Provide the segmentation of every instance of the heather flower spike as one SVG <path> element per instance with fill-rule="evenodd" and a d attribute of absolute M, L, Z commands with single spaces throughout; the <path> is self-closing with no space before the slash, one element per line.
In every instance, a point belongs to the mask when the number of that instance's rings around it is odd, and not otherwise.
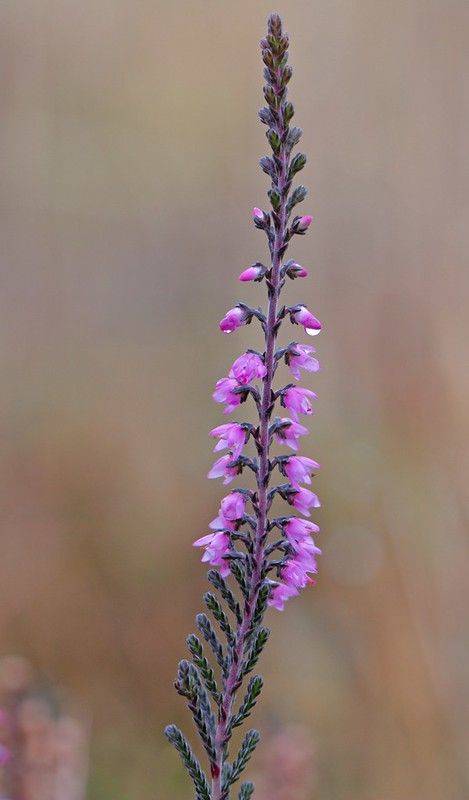
<path fill-rule="evenodd" d="M 180 662 L 175 683 L 176 691 L 185 698 L 206 754 L 209 770 L 204 770 L 181 731 L 172 724 L 164 732 L 177 749 L 194 783 L 196 800 L 228 800 L 260 738 L 257 731 L 249 729 L 236 753 L 231 751 L 233 730 L 243 724 L 255 705 L 262 688 L 262 677 L 253 675 L 242 690 L 247 675 L 253 671 L 270 634 L 263 621 L 268 606 L 281 611 L 288 600 L 313 583 L 320 551 L 312 538 L 319 530 L 317 524 L 307 519 L 320 504 L 317 495 L 303 484 L 310 486 L 320 465 L 310 457 L 297 455 L 301 438 L 309 432 L 298 417 L 312 415 L 315 392 L 292 383 L 279 388 L 273 384 L 278 365 L 283 359 L 297 382 L 304 371 L 314 373 L 320 368 L 312 346 L 296 342 L 280 348 L 276 343 L 283 325 L 301 325 L 307 334 L 316 335 L 322 327 L 318 319 L 301 303 L 287 308 L 279 303 L 285 280 L 307 277 L 307 271 L 294 260 L 283 261 L 293 235 L 305 235 L 313 220 L 310 215 L 292 216 L 293 209 L 307 196 L 305 186 L 292 186 L 295 175 L 305 166 L 306 156 L 292 153 L 301 138 L 301 129 L 290 125 L 295 111 L 286 94 L 292 71 L 287 63 L 289 42 L 278 15 L 274 14 L 269 19 L 267 36 L 261 42 L 265 81 L 264 94 L 266 105 L 259 113 L 272 153 L 260 160 L 261 169 L 270 177 L 270 212 L 256 206 L 251 214 L 254 225 L 266 234 L 270 263 L 267 267 L 258 261 L 240 273 L 240 282 L 266 281 L 267 310 L 239 303 L 227 312 L 219 324 L 223 333 L 233 333 L 242 325 L 258 322 L 264 334 L 264 351 L 249 350 L 241 354 L 215 386 L 214 400 L 225 405 L 224 413 L 239 412 L 245 402 L 253 403 L 258 418 L 256 424 L 236 420 L 213 428 L 209 433 L 216 441 L 214 449 L 219 454 L 207 477 L 222 478 L 225 485 L 242 476 L 251 475 L 251 488 L 234 487 L 221 501 L 217 516 L 208 525 L 210 532 L 195 540 L 194 545 L 202 550 L 202 561 L 212 565 L 207 577 L 214 589 L 203 597 L 213 621 L 203 612 L 196 617 L 200 638 L 193 634 L 186 639 L 191 659 Z M 255 788 L 249 780 L 241 784 L 237 800 L 250 800 Z M 286 516 L 273 518 L 270 510 L 275 497 L 285 504 Z M 276 456 L 270 451 L 273 445 L 288 450 Z M 283 407 L 290 416 L 279 416 Z"/>

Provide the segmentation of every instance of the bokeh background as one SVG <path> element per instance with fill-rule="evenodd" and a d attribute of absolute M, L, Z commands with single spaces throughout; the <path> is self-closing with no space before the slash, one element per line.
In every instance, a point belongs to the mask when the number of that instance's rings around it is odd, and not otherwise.
<path fill-rule="evenodd" d="M 262 82 L 258 45 L 271 5 L 267 2 L 197 0 L 3 0 L 0 7 L 2 125 L 0 133 L 1 289 L 1 464 L 0 651 L 26 657 L 38 674 L 58 685 L 92 727 L 89 800 L 144 800 L 192 796 L 178 759 L 161 734 L 166 721 L 190 723 L 171 683 L 206 582 L 192 543 L 214 515 L 223 488 L 204 478 L 213 458 L 206 430 L 223 420 L 210 396 L 213 385 L 244 347 L 258 344 L 255 325 L 228 338 L 218 333 L 217 320 L 238 300 L 260 301 L 260 289 L 237 284 L 238 272 L 266 254 L 264 239 L 250 224 L 251 207 L 265 203 L 266 178 L 256 166 L 267 145 L 258 119 Z M 274 634 L 261 668 L 267 683 L 263 702 L 254 719 L 266 737 L 250 772 L 259 774 L 260 800 L 271 800 L 283 782 L 280 774 L 269 788 L 268 770 L 290 770 L 301 785 L 280 800 L 466 800 L 469 796 L 469 414 L 468 299 L 469 191 L 469 5 L 464 0 L 285 0 L 279 8 L 291 37 L 295 76 L 290 88 L 309 161 L 301 179 L 311 188 L 305 211 L 316 215 L 312 234 L 295 240 L 291 254 L 311 270 L 312 279 L 288 288 L 289 302 L 304 300 L 325 324 L 317 343 L 323 370 L 309 383 L 321 395 L 306 452 L 321 461 L 321 572 L 318 586 L 269 619 Z"/>

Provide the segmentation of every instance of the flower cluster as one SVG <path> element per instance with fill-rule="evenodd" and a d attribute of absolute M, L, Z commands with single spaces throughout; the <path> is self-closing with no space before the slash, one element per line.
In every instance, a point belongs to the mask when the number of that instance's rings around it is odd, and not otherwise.
<path fill-rule="evenodd" d="M 234 617 L 234 624 L 214 594 L 207 593 L 203 599 L 227 640 L 223 645 L 206 614 L 199 614 L 196 622 L 222 673 L 220 686 L 196 636 L 187 639 L 193 662 L 181 661 L 175 686 L 180 694 L 186 697 L 208 757 L 212 781 L 211 786 L 181 732 L 172 725 L 166 730 L 167 737 L 177 748 L 195 784 L 197 800 L 228 800 L 231 785 L 237 780 L 259 739 L 257 731 L 248 732 L 233 763 L 228 761 L 231 732 L 247 718 L 263 685 L 259 675 L 251 679 L 240 707 L 235 711 L 235 698 L 245 676 L 253 669 L 267 640 L 269 631 L 261 625 L 267 606 L 283 611 L 285 602 L 314 581 L 320 551 L 313 538 L 319 531 L 317 524 L 307 519 L 321 503 L 310 487 L 320 465 L 310 457 L 298 455 L 300 439 L 309 432 L 302 421 L 313 414 L 316 392 L 291 382 L 276 389 L 275 374 L 283 361 L 295 381 L 300 381 L 303 372 L 315 373 L 320 369 L 313 345 L 294 341 L 283 348 L 276 342 L 283 324 L 288 321 L 312 337 L 321 331 L 321 323 L 304 304 L 280 306 L 280 295 L 286 281 L 307 277 L 307 269 L 293 260 L 283 260 L 293 235 L 305 235 L 313 220 L 310 215 L 293 216 L 293 210 L 306 196 L 305 186 L 292 187 L 294 177 L 306 164 L 306 155 L 292 152 L 301 138 L 301 129 L 289 126 L 295 110 L 287 98 L 287 86 L 293 73 L 288 63 L 288 37 L 283 31 L 279 16 L 270 16 L 267 36 L 261 43 L 266 83 L 264 87 L 266 106 L 259 111 L 273 155 L 261 158 L 261 167 L 271 180 L 269 211 L 256 207 L 252 216 L 254 226 L 266 234 L 271 264 L 265 265 L 258 261 L 240 272 L 240 282 L 264 282 L 267 294 L 266 311 L 240 302 L 228 311 L 219 323 L 220 330 L 228 335 L 256 320 L 264 332 L 264 351 L 247 350 L 236 359 L 226 375 L 216 382 L 213 399 L 224 406 L 225 416 L 239 411 L 244 402 L 255 403 L 258 422 L 229 421 L 210 430 L 217 458 L 207 476 L 212 479 L 221 478 L 226 486 L 248 469 L 254 475 L 254 488 L 235 488 L 222 499 L 217 517 L 210 523 L 210 532 L 193 543 L 203 549 L 202 561 L 214 567 L 207 576 Z M 277 497 L 301 515 L 273 516 L 270 508 Z M 248 782 L 242 785 L 238 800 L 250 800 L 254 786 Z M 294 451 L 273 455 L 274 445 Z M 286 416 L 274 416 L 281 408 L 286 410 Z M 233 578 L 234 590 L 227 581 Z"/>

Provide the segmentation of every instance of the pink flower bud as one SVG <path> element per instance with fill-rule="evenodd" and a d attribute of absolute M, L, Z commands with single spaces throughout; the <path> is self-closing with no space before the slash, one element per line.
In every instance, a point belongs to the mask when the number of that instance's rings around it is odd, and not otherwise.
<path fill-rule="evenodd" d="M 230 333 L 243 325 L 247 318 L 246 311 L 238 306 L 236 306 L 229 310 L 219 324 L 220 330 L 225 333 Z"/>
<path fill-rule="evenodd" d="M 264 213 L 261 208 L 255 207 L 254 206 L 253 212 L 253 216 L 254 220 L 264 221 Z"/>
<path fill-rule="evenodd" d="M 243 282 L 254 281 L 259 280 L 263 276 L 265 272 L 265 268 L 260 265 L 253 265 L 242 272 L 239 277 L 239 280 Z"/>
<path fill-rule="evenodd" d="M 296 262 L 292 262 L 287 268 L 286 273 L 291 279 L 299 278 L 303 278 L 308 276 L 308 271 Z"/>
<path fill-rule="evenodd" d="M 293 227 L 295 233 L 305 233 L 308 228 L 313 220 L 313 216 L 308 215 L 300 217 L 294 224 Z"/>
<path fill-rule="evenodd" d="M 321 324 L 317 318 L 303 305 L 301 305 L 291 312 L 291 319 L 293 323 L 303 325 L 306 333 L 312 336 L 317 335 L 321 329 Z"/>

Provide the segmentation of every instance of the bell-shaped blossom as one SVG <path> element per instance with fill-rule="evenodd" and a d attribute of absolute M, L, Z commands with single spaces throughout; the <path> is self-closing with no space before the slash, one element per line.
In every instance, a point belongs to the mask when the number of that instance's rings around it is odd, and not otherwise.
<path fill-rule="evenodd" d="M 317 395 L 312 391 L 308 389 L 299 387 L 290 387 L 282 394 L 282 405 L 291 411 L 295 420 L 297 420 L 299 414 L 309 415 L 313 414 L 313 409 L 309 398 L 317 398 Z"/>
<path fill-rule="evenodd" d="M 198 547 L 205 547 L 205 551 L 201 560 L 219 568 L 222 576 L 227 577 L 230 573 L 229 561 L 224 557 L 230 549 L 230 539 L 229 534 L 222 532 L 216 532 L 207 535 L 196 540 L 193 544 Z"/>
<path fill-rule="evenodd" d="M 294 543 L 294 553 L 280 571 L 282 582 L 275 586 L 271 593 L 268 604 L 280 610 L 284 610 L 284 604 L 290 597 L 298 595 L 300 590 L 304 588 L 309 584 L 313 584 L 316 582 L 310 577 L 310 573 L 316 574 L 317 570 L 317 562 L 316 557 L 322 552 L 308 535 L 307 536 L 303 538 L 297 538 Z"/>
<path fill-rule="evenodd" d="M 226 423 L 211 430 L 209 435 L 218 438 L 218 442 L 215 446 L 214 451 L 219 451 L 226 448 L 232 451 L 233 455 L 233 460 L 236 460 L 240 455 L 246 440 L 246 430 L 238 423 Z"/>
<path fill-rule="evenodd" d="M 299 305 L 297 309 L 291 312 L 291 319 L 293 323 L 302 325 L 307 333 L 312 336 L 318 334 L 321 329 L 321 324 L 317 318 L 303 305 Z"/>
<path fill-rule="evenodd" d="M 300 369 L 303 369 L 309 372 L 317 372 L 320 368 L 319 361 L 309 354 L 316 352 L 314 347 L 309 345 L 294 343 L 287 351 L 285 355 L 285 361 L 295 379 L 299 380 L 301 376 Z"/>
<path fill-rule="evenodd" d="M 309 537 L 302 540 L 295 548 L 295 554 L 292 560 L 299 564 L 300 564 L 308 571 L 317 572 L 317 564 L 316 557 L 321 554 L 321 549 L 317 547 L 312 538 Z"/>
<path fill-rule="evenodd" d="M 308 429 L 304 426 L 287 418 L 282 418 L 281 422 L 285 424 L 276 430 L 274 435 L 276 440 L 280 445 L 284 444 L 292 449 L 292 450 L 297 451 L 299 447 L 299 437 L 308 434 Z"/>
<path fill-rule="evenodd" d="M 296 517 L 290 517 L 283 525 L 283 530 L 289 542 L 294 545 L 309 537 L 311 535 L 320 531 L 319 526 L 313 522 Z"/>
<path fill-rule="evenodd" d="M 221 477 L 225 477 L 223 483 L 226 485 L 232 482 L 243 469 L 240 465 L 233 466 L 233 454 L 227 454 L 218 459 L 213 465 L 207 476 L 209 479 L 213 479 Z"/>
<path fill-rule="evenodd" d="M 281 570 L 281 576 L 287 585 L 291 586 L 298 590 L 304 588 L 308 583 L 313 582 L 308 573 L 317 573 L 317 562 L 316 558 L 321 552 L 320 547 L 319 549 L 309 537 L 296 545 L 294 555 Z"/>
<path fill-rule="evenodd" d="M 244 398 L 242 391 L 239 391 L 239 384 L 236 379 L 227 377 L 218 380 L 215 386 L 215 390 L 212 396 L 216 402 L 227 404 L 224 410 L 225 414 L 231 413 L 243 400 Z"/>
<path fill-rule="evenodd" d="M 311 472 L 320 468 L 320 466 L 318 462 L 310 458 L 301 456 L 291 456 L 284 464 L 283 471 L 293 485 L 297 485 L 300 483 L 304 483 L 311 484 Z"/>
<path fill-rule="evenodd" d="M 312 507 L 316 508 L 320 507 L 320 502 L 316 494 L 305 488 L 298 488 L 288 496 L 288 502 L 305 516 L 310 516 L 310 511 L 308 510 Z"/>
<path fill-rule="evenodd" d="M 241 492 L 232 492 L 223 499 L 220 506 L 218 516 L 210 523 L 209 527 L 213 530 L 219 531 L 224 529 L 235 530 L 237 525 L 244 515 L 246 503 L 246 497 Z"/>
<path fill-rule="evenodd" d="M 280 611 L 284 611 L 285 602 L 291 597 L 296 596 L 299 594 L 298 590 L 293 587 L 280 582 L 271 591 L 268 601 L 268 605 Z"/>
<path fill-rule="evenodd" d="M 281 571 L 282 578 L 287 585 L 297 590 L 305 588 L 308 584 L 314 582 L 309 576 L 308 572 L 303 565 L 294 559 L 291 559 Z M 310 569 L 310 571 L 317 572 L 317 568 L 314 570 Z"/>
<path fill-rule="evenodd" d="M 248 315 L 244 309 L 239 306 L 236 306 L 229 310 L 219 324 L 220 330 L 225 333 L 230 333 L 243 325 L 248 320 Z"/>
<path fill-rule="evenodd" d="M 236 531 L 236 521 L 226 519 L 223 515 L 220 509 L 218 514 L 216 518 L 209 523 L 209 528 L 216 531 L 225 531 L 223 530 Z"/>
<path fill-rule="evenodd" d="M 245 495 L 238 491 L 234 491 L 222 499 L 220 509 L 225 519 L 232 520 L 239 520 L 243 518 L 247 501 Z"/>
<path fill-rule="evenodd" d="M 255 264 L 243 271 L 239 276 L 239 280 L 243 282 L 253 281 L 257 281 L 261 279 L 265 273 L 266 270 L 264 266 L 260 264 Z"/>
<path fill-rule="evenodd" d="M 263 378 L 267 372 L 263 359 L 258 354 L 251 352 L 246 352 L 239 357 L 233 364 L 229 373 L 229 378 L 235 378 L 240 384 L 245 385 L 249 383 L 254 379 L 259 378 Z"/>

